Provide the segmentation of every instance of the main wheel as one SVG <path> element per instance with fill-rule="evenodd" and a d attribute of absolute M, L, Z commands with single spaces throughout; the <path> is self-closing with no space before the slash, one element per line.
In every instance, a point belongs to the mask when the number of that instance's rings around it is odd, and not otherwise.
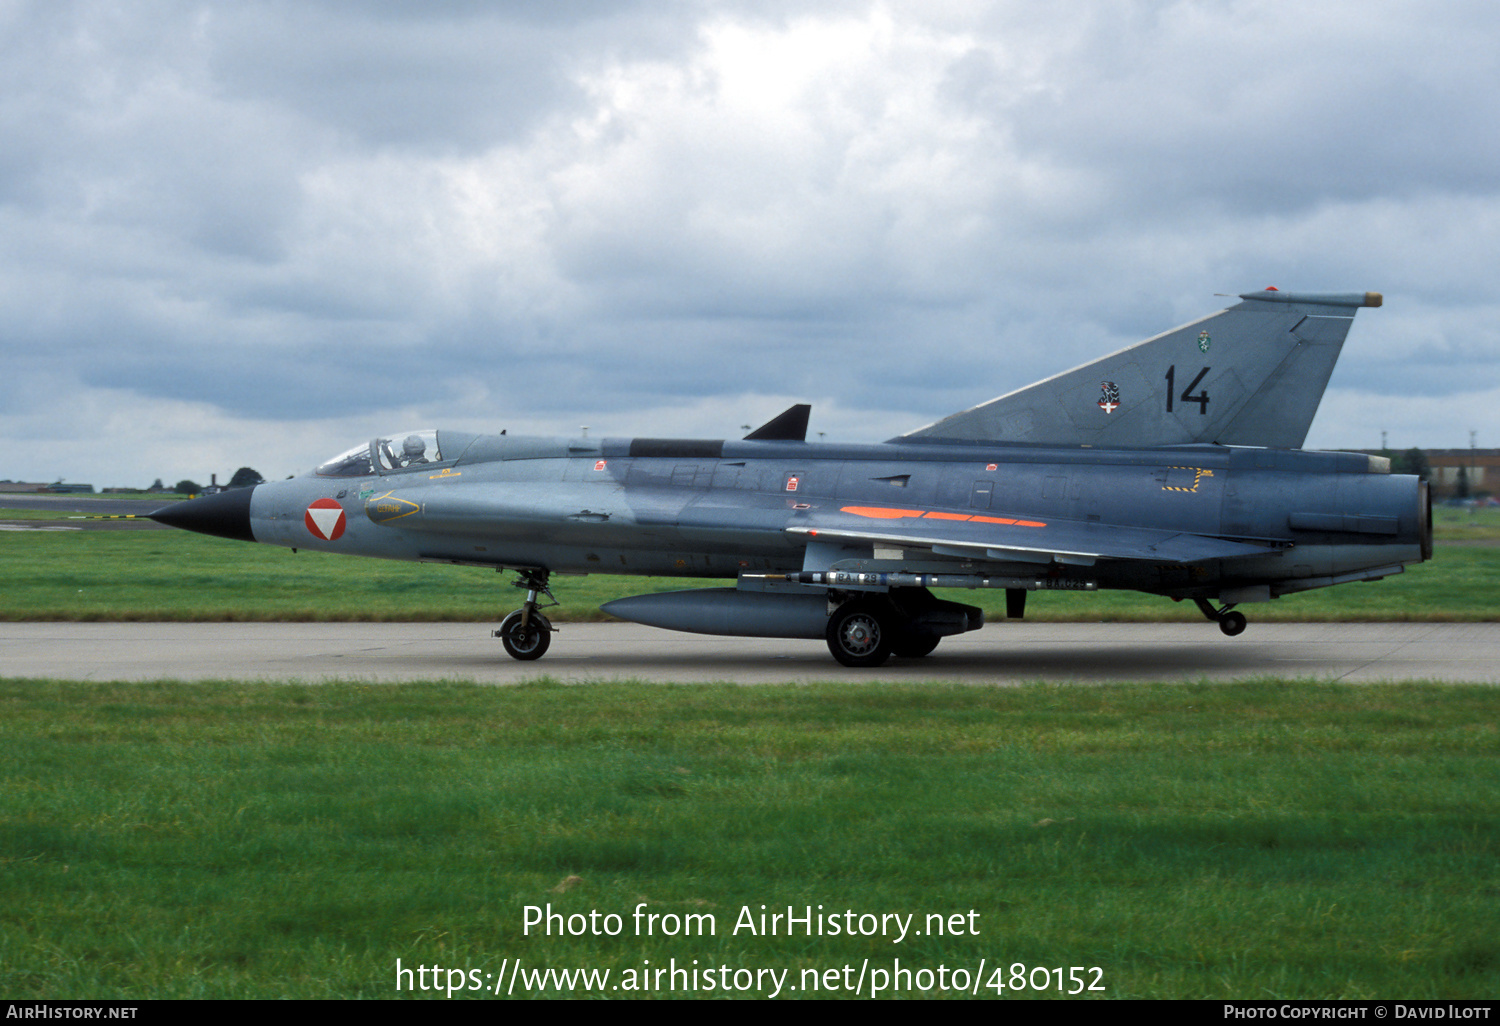
<path fill-rule="evenodd" d="M 497 631 L 508 654 L 515 659 L 525 661 L 538 659 L 549 649 L 551 631 L 550 622 L 538 612 L 532 612 L 524 628 L 522 624 L 523 610 L 516 610 L 505 617 Z"/>
<path fill-rule="evenodd" d="M 826 628 L 826 638 L 832 656 L 843 665 L 851 667 L 875 667 L 883 664 L 888 658 L 892 649 L 893 634 L 889 622 L 891 614 L 872 603 L 855 600 L 840 606 L 829 619 Z"/>
<path fill-rule="evenodd" d="M 1243 614 L 1237 611 L 1232 611 L 1223 614 L 1218 621 L 1221 631 L 1227 636 L 1236 636 L 1244 631 L 1247 625 L 1247 619 Z"/>
<path fill-rule="evenodd" d="M 917 658 L 924 657 L 932 652 L 941 640 L 942 636 L 922 631 L 900 631 L 894 639 L 892 649 L 893 654 L 900 658 Z"/>

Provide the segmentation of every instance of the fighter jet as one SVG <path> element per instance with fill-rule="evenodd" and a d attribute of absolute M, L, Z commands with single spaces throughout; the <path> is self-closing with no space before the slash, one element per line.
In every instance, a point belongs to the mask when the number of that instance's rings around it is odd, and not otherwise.
<path fill-rule="evenodd" d="M 929 655 L 943 637 L 981 628 L 981 609 L 932 594 L 931 588 L 1004 589 L 1008 617 L 1022 617 L 1029 591 L 1127 589 L 1192 602 L 1228 636 L 1247 627 L 1239 607 L 1317 588 L 1388 577 L 1432 556 L 1430 498 L 1424 481 L 1391 472 L 1383 457 L 1300 450 L 1357 309 L 1382 305 L 1379 293 L 1308 294 L 1270 290 L 1243 294 L 1232 307 L 876 445 L 807 443 L 808 406 L 793 407 L 742 439 L 551 438 L 436 430 L 399 431 L 361 443 L 300 476 L 178 503 L 151 514 L 158 522 L 210 534 L 295 548 L 514 571 L 527 598 L 494 631 L 511 657 L 529 661 L 547 652 L 554 629 L 545 614 L 552 575 L 621 574 L 724 578 L 734 586 L 625 597 L 602 607 L 616 617 L 668 629 L 723 635 L 824 639 L 835 660 L 852 668 Z"/>

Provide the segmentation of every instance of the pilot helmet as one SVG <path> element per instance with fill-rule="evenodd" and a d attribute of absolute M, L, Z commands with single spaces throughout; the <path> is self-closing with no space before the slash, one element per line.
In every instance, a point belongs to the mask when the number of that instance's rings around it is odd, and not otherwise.
<path fill-rule="evenodd" d="M 403 456 L 410 458 L 420 456 L 425 453 L 425 443 L 420 436 L 414 434 L 406 437 L 402 444 Z"/>

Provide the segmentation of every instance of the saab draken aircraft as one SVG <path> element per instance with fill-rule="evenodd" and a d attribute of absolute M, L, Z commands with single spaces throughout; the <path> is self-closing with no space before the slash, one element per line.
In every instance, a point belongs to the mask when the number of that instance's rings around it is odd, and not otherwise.
<path fill-rule="evenodd" d="M 158 522 L 210 534 L 295 548 L 515 571 L 526 600 L 493 631 L 516 660 L 545 654 L 555 630 L 542 611 L 552 575 L 619 574 L 725 578 L 734 586 L 641 595 L 603 606 L 615 617 L 663 628 L 720 635 L 823 639 L 838 662 L 860 668 L 930 654 L 943 637 L 981 628 L 981 609 L 934 595 L 930 589 L 1004 589 L 1008 617 L 1022 617 L 1029 591 L 1130 589 L 1193 603 L 1228 636 L 1246 629 L 1239 607 L 1331 585 L 1385 578 L 1432 556 L 1430 500 L 1424 481 L 1392 473 L 1383 457 L 1300 449 L 1358 308 L 1381 306 L 1379 293 L 1307 294 L 1267 289 L 1207 317 L 876 445 L 807 443 L 808 405 L 796 405 L 740 440 L 652 438 L 549 438 L 439 430 L 400 431 L 362 443 L 300 476 L 180 502 L 151 514 Z"/>

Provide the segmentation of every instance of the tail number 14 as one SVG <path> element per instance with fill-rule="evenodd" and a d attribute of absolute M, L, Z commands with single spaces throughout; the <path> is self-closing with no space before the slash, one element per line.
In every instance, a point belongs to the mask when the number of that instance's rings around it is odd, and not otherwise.
<path fill-rule="evenodd" d="M 1206 415 L 1209 398 L 1206 388 L 1196 395 L 1192 394 L 1210 371 L 1210 367 L 1204 367 L 1191 381 L 1177 398 L 1182 403 L 1198 403 L 1200 414 Z M 1175 375 L 1175 364 L 1168 368 L 1165 377 L 1167 382 L 1166 411 L 1170 413 L 1174 411 Z"/>

